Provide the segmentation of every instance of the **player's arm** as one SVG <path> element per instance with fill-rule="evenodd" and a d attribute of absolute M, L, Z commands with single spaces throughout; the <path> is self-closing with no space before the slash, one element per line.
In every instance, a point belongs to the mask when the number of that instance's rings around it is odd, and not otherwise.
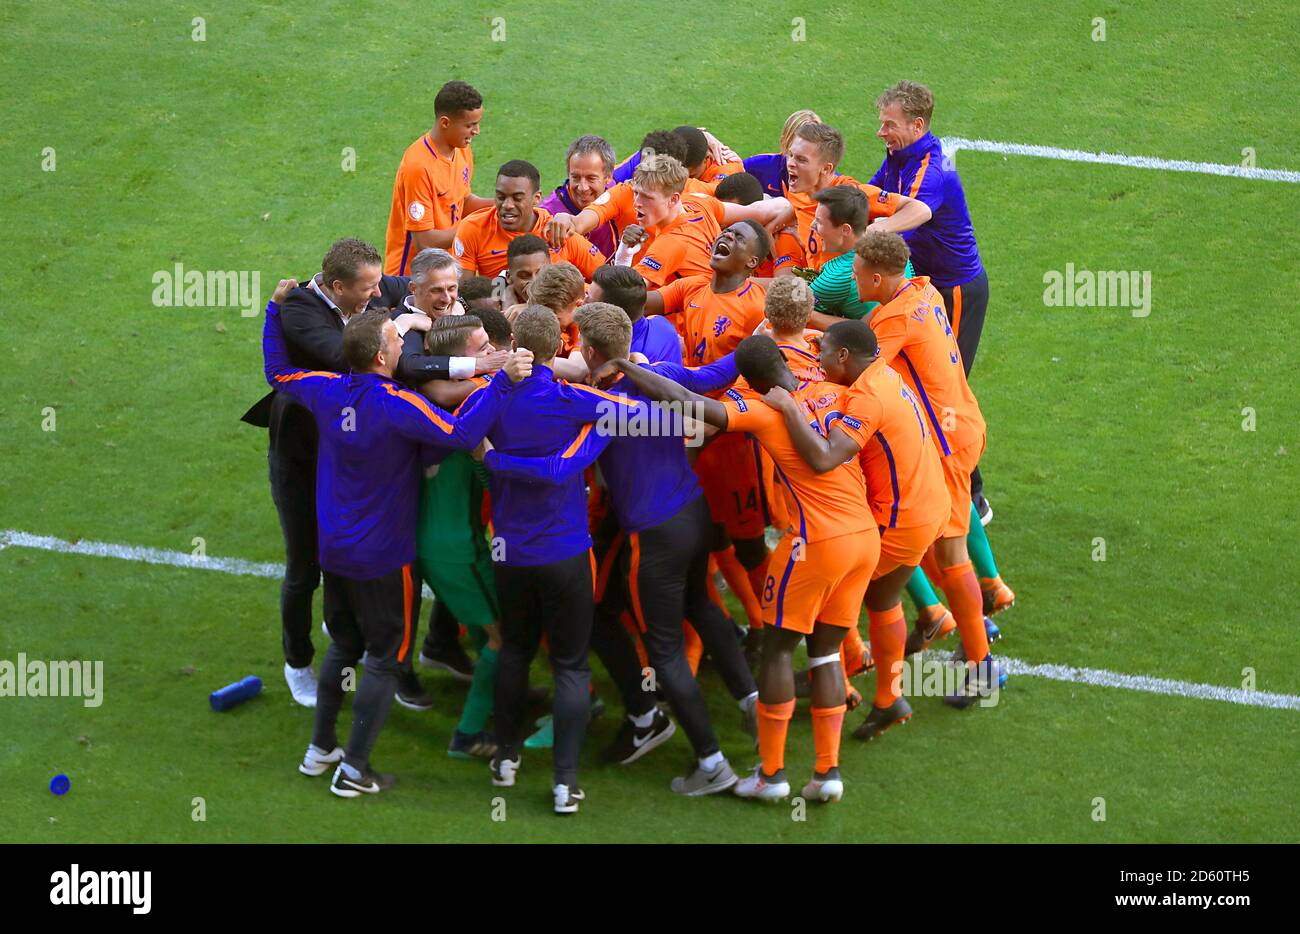
<path fill-rule="evenodd" d="M 758 201 L 748 205 L 742 205 L 729 202 L 722 202 L 723 212 L 722 226 L 728 226 L 740 220 L 754 220 L 766 227 L 788 217 L 792 221 L 794 217 L 793 209 L 786 198 L 778 197 Z"/>
<path fill-rule="evenodd" d="M 390 390 L 383 398 L 386 403 L 385 410 L 394 429 L 411 440 L 431 445 L 466 450 L 475 449 L 494 425 L 509 386 L 531 373 L 531 351 L 517 351 L 501 371 L 497 373 L 483 392 L 475 393 L 469 404 L 463 407 L 459 416 L 437 412 L 418 394 L 405 390 Z"/>
<path fill-rule="evenodd" d="M 697 394 L 676 382 L 637 364 L 621 359 L 610 362 L 626 376 L 645 394 L 654 400 L 691 404 L 702 420 L 713 427 L 725 430 L 728 424 L 728 417 L 725 407 L 717 401 Z"/>
<path fill-rule="evenodd" d="M 646 366 L 653 372 L 661 374 L 697 394 L 714 392 L 731 385 L 739 378 L 734 359 L 734 353 L 730 353 L 713 363 L 698 367 L 687 367 L 664 362 L 651 363 Z"/>
<path fill-rule="evenodd" d="M 791 395 L 781 387 L 774 387 L 762 397 L 763 402 L 781 413 L 792 442 L 803 460 L 818 473 L 825 473 L 844 463 L 857 455 L 862 448 L 858 443 L 836 427 L 831 428 L 828 437 L 824 437 L 814 430 Z"/>
<path fill-rule="evenodd" d="M 464 200 L 463 209 L 460 216 L 463 217 L 485 208 L 492 207 L 496 204 L 494 199 L 477 196 L 470 192 Z"/>
<path fill-rule="evenodd" d="M 420 393 L 439 407 L 448 411 L 453 411 L 470 396 L 476 387 L 469 379 L 434 379 L 421 384 L 418 388 Z"/>
<path fill-rule="evenodd" d="M 556 485 L 561 485 L 578 476 L 597 459 L 611 441 L 610 435 L 592 430 L 595 424 L 589 423 L 581 428 L 573 441 L 564 451 L 545 457 L 524 457 L 504 454 L 489 447 L 483 462 L 490 472 L 504 478 Z"/>
<path fill-rule="evenodd" d="M 568 357 L 555 357 L 552 362 L 552 370 L 555 377 L 571 383 L 582 382 L 589 376 L 589 370 L 579 351 L 575 351 Z"/>
<path fill-rule="evenodd" d="M 458 224 L 447 228 L 439 229 L 431 229 L 419 231 L 409 231 L 413 246 L 412 255 L 424 249 L 431 248 L 438 248 L 451 251 L 456 236 Z"/>
<path fill-rule="evenodd" d="M 872 229 L 897 233 L 916 228 L 929 221 L 932 216 L 931 208 L 923 201 L 903 195 L 891 196 L 891 199 L 897 196 L 898 204 L 892 214 L 886 217 L 877 217 L 871 224 Z"/>
<path fill-rule="evenodd" d="M 263 338 L 264 373 L 268 383 L 274 388 L 287 394 L 310 409 L 322 388 L 329 380 L 341 378 L 337 373 L 325 371 L 308 371 L 293 366 L 290 362 L 283 334 L 278 299 L 297 283 L 285 287 L 291 280 L 283 280 L 275 295 L 267 304 Z"/>

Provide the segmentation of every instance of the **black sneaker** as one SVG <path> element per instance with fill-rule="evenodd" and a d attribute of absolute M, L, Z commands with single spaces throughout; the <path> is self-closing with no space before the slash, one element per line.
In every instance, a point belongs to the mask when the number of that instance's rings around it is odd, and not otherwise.
<path fill-rule="evenodd" d="M 963 663 L 963 673 L 962 684 L 954 694 L 946 695 L 943 699 L 946 704 L 961 709 L 965 709 L 977 703 L 993 697 L 1005 683 L 1006 675 L 1002 667 L 990 653 L 984 660 L 974 665 Z"/>
<path fill-rule="evenodd" d="M 474 663 L 459 644 L 454 644 L 431 651 L 427 645 L 420 653 L 419 662 L 424 667 L 449 673 L 455 679 L 464 683 L 471 683 L 474 670 Z"/>
<path fill-rule="evenodd" d="M 884 708 L 873 706 L 863 722 L 853 731 L 854 738 L 862 740 L 873 740 L 894 725 L 905 723 L 914 714 L 910 705 L 902 696 L 888 707 Z"/>
<path fill-rule="evenodd" d="M 409 709 L 423 711 L 432 709 L 435 701 L 421 683 L 418 677 L 413 671 L 399 673 L 399 683 L 395 698 L 399 704 Z"/>
<path fill-rule="evenodd" d="M 359 778 L 354 779 L 347 776 L 341 764 L 335 771 L 330 788 L 331 792 L 337 796 L 345 798 L 354 798 L 366 794 L 376 794 L 393 788 L 398 781 L 394 775 L 377 773 L 369 768 L 365 769 Z"/>
<path fill-rule="evenodd" d="M 647 728 L 638 728 L 630 718 L 625 718 L 619 733 L 615 739 L 605 751 L 605 757 L 610 761 L 620 764 L 630 764 L 665 742 L 675 733 L 676 727 L 675 723 L 661 711 L 656 708 L 654 712 L 654 718 Z"/>

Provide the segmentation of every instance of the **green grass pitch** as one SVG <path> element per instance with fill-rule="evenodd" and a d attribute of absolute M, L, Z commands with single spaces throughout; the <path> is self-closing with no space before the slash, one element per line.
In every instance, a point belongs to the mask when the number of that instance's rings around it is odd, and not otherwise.
<path fill-rule="evenodd" d="M 201 537 L 209 554 L 272 562 L 283 558 L 266 476 L 265 435 L 237 420 L 262 391 L 259 319 L 230 308 L 155 308 L 152 275 L 173 268 L 260 271 L 263 302 L 280 276 L 312 274 L 329 241 L 348 234 L 382 244 L 394 170 L 404 147 L 431 123 L 434 90 L 451 77 L 472 81 L 487 98 L 475 190 L 488 195 L 493 167 L 511 157 L 535 161 L 548 189 L 559 182 L 565 145 L 582 132 L 606 134 L 622 156 L 650 129 L 697 122 L 745 154 L 772 150 L 785 115 L 808 106 L 847 132 L 846 170 L 866 179 L 880 160 L 872 100 L 901 76 L 932 85 L 938 134 L 1212 162 L 1300 169 L 1294 14 L 1285 2 L 1061 3 L 1040 9 L 982 1 L 922 8 L 909 3 L 591 4 L 571 2 L 479 4 L 14 2 L 0 10 L 7 125 L 0 135 L 3 365 L 0 371 L 0 528 L 189 552 Z M 667 787 L 690 756 L 683 736 L 629 769 L 597 763 L 615 717 L 595 721 L 583 757 L 588 803 L 575 821 L 549 815 L 549 754 L 530 755 L 498 821 L 485 766 L 444 756 L 464 689 L 432 677 L 437 712 L 394 710 L 375 756 L 404 783 L 382 799 L 346 804 L 295 772 L 312 714 L 291 704 L 282 677 L 274 581 L 13 548 L 0 549 L 0 658 L 86 658 L 104 661 L 104 702 L 0 697 L 0 839 L 8 841 L 1297 841 L 1300 792 L 1293 776 L 1300 713 L 1016 677 L 996 708 L 957 713 L 923 697 L 913 722 L 869 747 L 844 739 L 845 802 L 799 816 L 730 799 L 678 800 Z M 989 536 L 1020 603 L 1000 620 L 1011 657 L 1236 687 L 1252 672 L 1258 690 L 1300 695 L 1295 534 L 1300 498 L 1294 311 L 1300 275 L 1294 249 L 1300 185 L 966 152 L 957 156 L 992 286 L 988 323 L 972 381 L 990 425 L 984 475 L 997 515 Z M 1043 274 L 1066 267 L 1150 271 L 1153 310 L 1044 307 Z M 716 677 L 704 675 L 725 750 L 739 768 L 753 761 Z M 265 696 L 225 715 L 210 712 L 206 694 L 249 673 L 267 682 Z M 811 766 L 811 731 L 803 713 L 790 731 L 791 779 Z M 56 799 L 46 787 L 57 772 L 71 776 L 71 794 Z M 1106 539 L 1106 561 L 1092 561 L 1095 538 Z"/>

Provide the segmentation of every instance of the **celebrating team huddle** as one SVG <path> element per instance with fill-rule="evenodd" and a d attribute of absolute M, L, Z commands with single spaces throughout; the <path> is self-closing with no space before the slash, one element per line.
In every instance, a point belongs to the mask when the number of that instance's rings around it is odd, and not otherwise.
<path fill-rule="evenodd" d="M 847 710 L 866 708 L 852 736 L 870 741 L 913 716 L 903 690 L 905 659 L 956 629 L 958 677 L 944 701 L 963 709 L 995 694 L 1007 677 L 989 650 L 1000 631 L 990 618 L 1013 604 L 983 529 L 992 516 L 977 467 L 986 445 L 985 419 L 968 383 L 989 294 L 960 180 L 929 126 L 935 102 L 926 87 L 903 80 L 876 100 L 884 161 L 867 184 L 839 172 L 846 136 L 809 109 L 788 116 L 776 151 L 743 158 L 697 126 L 651 131 L 623 162 L 603 137 L 583 134 L 567 148 L 565 181 L 546 196 L 537 166 L 514 158 L 496 170 L 493 199 L 475 196 L 473 147 L 486 108 L 475 88 L 454 80 L 437 92 L 435 125 L 407 148 L 397 169 L 383 252 L 355 238 L 336 241 L 311 279 L 282 281 L 267 309 L 263 342 L 269 393 L 244 419 L 270 428 L 270 477 L 287 549 L 281 606 L 286 678 L 296 701 L 315 708 L 315 730 L 299 768 L 345 798 L 384 792 L 397 780 L 371 767 L 370 756 L 393 701 L 418 711 L 433 706 L 413 663 L 445 671 L 470 685 L 448 755 L 486 761 L 492 786 L 513 786 L 528 749 L 552 748 L 554 811 L 574 814 L 586 795 L 577 773 L 588 722 L 606 706 L 593 690 L 587 656 L 593 651 L 617 687 L 623 720 L 605 758 L 627 766 L 685 730 L 696 764 L 670 785 L 675 794 L 787 799 L 786 736 L 799 698 L 809 697 L 815 759 L 802 797 L 830 803 L 845 794 L 838 754 Z M 705 658 L 719 675 L 761 760 L 741 776 L 723 753 L 696 673 Z M 551 717 L 530 723 L 530 666 L 541 651 L 554 677 Z M 328 650 L 314 675 L 312 596 L 323 575 Z M 355 684 L 351 731 L 342 747 L 335 729 L 344 696 Z M 423 586 L 436 597 L 422 647 L 415 644 Z M 851 679 L 875 668 L 875 691 L 867 705 Z M 901 601 L 906 590 L 918 611 L 909 634 Z M 796 672 L 793 651 L 804 642 L 808 668 Z M 742 612 L 733 614 L 720 594 L 725 584 Z"/>

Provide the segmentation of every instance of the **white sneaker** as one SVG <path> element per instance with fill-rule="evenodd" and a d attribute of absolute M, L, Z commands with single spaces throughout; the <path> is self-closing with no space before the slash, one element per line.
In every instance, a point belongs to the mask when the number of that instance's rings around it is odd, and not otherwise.
<path fill-rule="evenodd" d="M 844 783 L 837 768 L 829 771 L 825 778 L 818 779 L 815 774 L 803 788 L 801 794 L 807 800 L 814 800 L 828 803 L 839 802 L 843 795 Z"/>
<path fill-rule="evenodd" d="M 570 814 L 578 812 L 580 803 L 585 797 L 583 790 L 577 787 L 571 788 L 565 784 L 558 784 L 553 786 L 554 812 L 558 814 Z"/>
<path fill-rule="evenodd" d="M 342 760 L 344 753 L 339 746 L 330 751 L 325 751 L 310 743 L 303 759 L 298 768 L 301 773 L 308 776 L 319 776 L 328 770 L 331 766 L 336 765 Z"/>
<path fill-rule="evenodd" d="M 511 787 L 515 785 L 516 776 L 521 764 L 520 758 L 506 759 L 494 756 L 490 762 L 490 768 L 492 785 L 498 787 Z"/>
<path fill-rule="evenodd" d="M 770 778 L 763 776 L 761 764 L 755 766 L 752 774 L 738 781 L 733 787 L 734 793 L 738 796 L 772 802 L 790 797 L 790 786 L 782 770 Z"/>
<path fill-rule="evenodd" d="M 314 708 L 317 702 L 317 679 L 311 665 L 300 668 L 294 668 L 286 663 L 284 669 L 285 678 L 295 702 L 305 707 Z"/>

